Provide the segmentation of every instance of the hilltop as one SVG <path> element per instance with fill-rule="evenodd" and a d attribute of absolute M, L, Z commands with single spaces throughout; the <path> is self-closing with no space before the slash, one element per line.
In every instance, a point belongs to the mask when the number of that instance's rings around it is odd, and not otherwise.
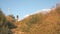
<path fill-rule="evenodd" d="M 51 11 L 50 9 L 49 13 L 44 14 L 43 12 L 41 13 L 37 12 L 39 13 L 33 14 L 22 20 L 17 23 L 18 24 L 19 22 L 19 26 L 18 29 L 21 33 L 22 31 L 22 34 L 60 34 L 60 6 L 56 6 L 56 8 L 51 8 Z"/>

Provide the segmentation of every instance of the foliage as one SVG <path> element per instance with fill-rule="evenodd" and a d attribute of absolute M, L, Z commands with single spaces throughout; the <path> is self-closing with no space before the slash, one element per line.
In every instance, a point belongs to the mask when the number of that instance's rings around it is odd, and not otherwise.
<path fill-rule="evenodd" d="M 14 16 L 15 15 L 9 15 L 7 16 L 12 18 L 12 22 L 15 22 L 16 20 Z"/>
<path fill-rule="evenodd" d="M 12 15 L 8 15 L 11 17 L 14 19 L 16 18 Z"/>
<path fill-rule="evenodd" d="M 18 27 L 16 26 L 11 22 L 9 22 L 5 25 L 8 25 L 8 28 L 11 29 Z"/>
<path fill-rule="evenodd" d="M 12 34 L 11 28 L 12 30 L 12 28 L 16 28 L 16 26 L 11 22 L 6 19 L 6 17 L 0 9 L 0 34 Z"/>

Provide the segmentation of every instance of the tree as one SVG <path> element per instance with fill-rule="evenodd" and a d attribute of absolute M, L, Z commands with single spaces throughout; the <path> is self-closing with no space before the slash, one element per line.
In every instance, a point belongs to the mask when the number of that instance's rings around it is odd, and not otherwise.
<path fill-rule="evenodd" d="M 12 29 L 17 27 L 11 22 L 12 21 L 7 20 L 5 15 L 3 13 L 1 9 L 0 10 L 0 34 L 12 34 L 11 28 Z"/>

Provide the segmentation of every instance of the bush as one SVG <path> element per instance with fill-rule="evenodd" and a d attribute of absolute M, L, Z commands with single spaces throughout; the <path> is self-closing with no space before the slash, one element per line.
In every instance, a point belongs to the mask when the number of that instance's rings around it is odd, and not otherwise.
<path fill-rule="evenodd" d="M 12 34 L 12 33 L 11 29 L 16 27 L 13 23 L 7 20 L 6 17 L 0 9 L 0 34 Z"/>

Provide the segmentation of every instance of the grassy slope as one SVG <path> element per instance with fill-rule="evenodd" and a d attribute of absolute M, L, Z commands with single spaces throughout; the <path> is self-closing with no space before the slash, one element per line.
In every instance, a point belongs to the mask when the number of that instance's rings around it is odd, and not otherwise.
<path fill-rule="evenodd" d="M 60 34 L 60 15 L 58 14 L 58 10 L 57 12 L 54 8 L 54 11 L 52 8 L 51 12 L 45 15 L 41 14 L 42 13 L 38 14 L 32 15 L 20 21 L 19 20 L 19 25 L 18 30 L 23 31 L 21 32 L 25 32 L 22 34 Z"/>

